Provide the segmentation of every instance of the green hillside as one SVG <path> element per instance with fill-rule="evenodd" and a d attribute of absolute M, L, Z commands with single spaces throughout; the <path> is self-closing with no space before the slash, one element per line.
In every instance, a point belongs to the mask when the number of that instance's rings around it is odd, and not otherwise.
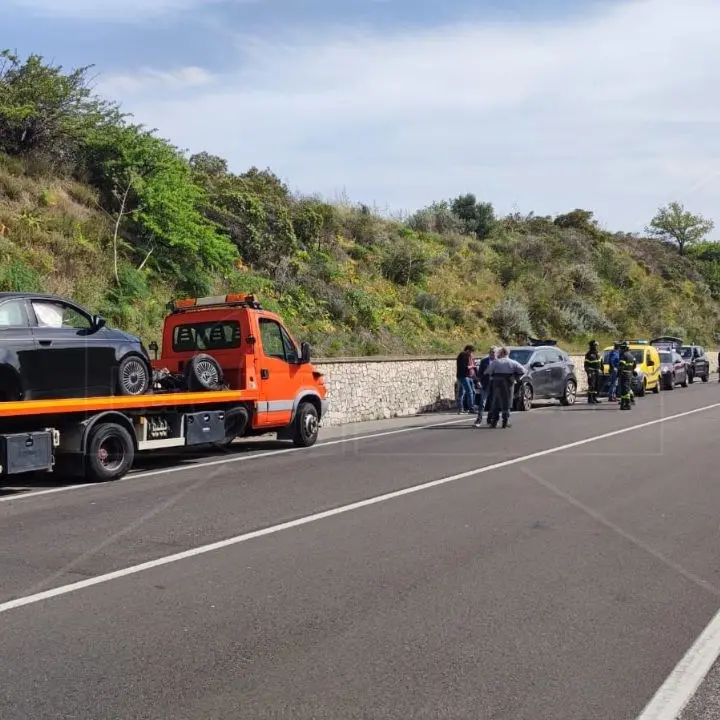
<path fill-rule="evenodd" d="M 66 72 L 34 56 L 23 60 L 5 52 L 0 70 L 0 290 L 41 290 L 70 296 L 107 316 L 109 322 L 139 334 L 147 341 L 157 339 L 166 303 L 172 297 L 242 291 L 257 292 L 265 306 L 281 313 L 297 335 L 312 342 L 316 356 L 449 353 L 467 342 L 518 341 L 529 335 L 557 337 L 570 347 L 581 346 L 591 335 L 603 340 L 671 332 L 713 345 L 720 315 L 720 254 L 713 243 L 689 243 L 683 255 L 669 242 L 602 231 L 588 211 L 576 210 L 554 218 L 533 215 L 497 217 L 492 206 L 468 195 L 432 205 L 402 222 L 382 219 L 363 206 L 331 204 L 317 198 L 293 196 L 269 169 L 232 174 L 223 159 L 203 153 L 189 157 L 121 112 L 120 107 L 94 98 L 87 85 L 88 69 Z"/>

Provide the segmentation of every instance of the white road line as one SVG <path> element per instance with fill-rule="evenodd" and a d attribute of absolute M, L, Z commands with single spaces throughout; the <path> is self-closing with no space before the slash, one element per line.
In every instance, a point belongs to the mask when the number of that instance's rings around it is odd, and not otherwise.
<path fill-rule="evenodd" d="M 131 473 L 124 477 L 120 482 L 179 472 L 188 471 L 204 468 L 259 459 L 296 452 L 307 452 L 325 447 L 357 441 L 367 440 L 400 434 L 441 427 L 470 421 L 471 415 L 463 418 L 439 423 L 430 423 L 370 434 L 353 436 L 322 442 L 308 448 L 291 447 L 245 455 L 238 455 L 228 458 L 222 458 L 203 462 L 182 464 L 157 470 Z M 4 503 L 75 490 L 95 488 L 104 485 L 115 484 L 117 481 L 102 483 L 84 483 L 35 491 L 0 497 L 0 503 Z"/>
<path fill-rule="evenodd" d="M 676 720 L 693 696 L 720 655 L 720 610 L 683 657 L 638 717 L 637 720 Z"/>
<path fill-rule="evenodd" d="M 216 551 L 258 538 L 274 534 L 398 498 L 438 487 L 464 479 L 550 455 L 598 441 L 632 432 L 720 407 L 720 402 L 710 405 L 632 426 L 503 461 L 411 487 L 381 495 L 230 538 L 80 581 L 2 603 L 0 609 L 1 613 L 88 588 L 159 567 Z"/>

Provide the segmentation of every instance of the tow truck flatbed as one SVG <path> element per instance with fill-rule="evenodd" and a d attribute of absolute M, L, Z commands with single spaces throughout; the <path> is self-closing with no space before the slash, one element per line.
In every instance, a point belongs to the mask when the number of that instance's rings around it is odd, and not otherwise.
<path fill-rule="evenodd" d="M 204 405 L 252 402 L 258 399 L 260 393 L 250 390 L 215 390 L 203 392 L 169 392 L 132 396 L 105 396 L 78 398 L 0 402 L 0 418 L 73 414 L 119 410 L 149 410 L 155 408 L 163 408 L 185 406 L 190 407 Z"/>

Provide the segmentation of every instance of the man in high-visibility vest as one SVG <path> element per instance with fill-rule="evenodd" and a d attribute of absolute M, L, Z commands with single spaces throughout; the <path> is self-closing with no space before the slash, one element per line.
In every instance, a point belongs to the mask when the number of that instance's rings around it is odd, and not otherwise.
<path fill-rule="evenodd" d="M 598 343 L 593 339 L 589 344 L 589 348 L 584 359 L 584 368 L 587 376 L 588 384 L 588 404 L 599 404 L 598 396 L 600 388 L 601 362 L 601 357 L 598 348 Z"/>
<path fill-rule="evenodd" d="M 620 385 L 620 410 L 630 410 L 632 406 L 632 388 L 631 386 L 633 374 L 636 364 L 635 359 L 629 350 L 629 345 L 627 341 L 623 341 L 620 346 L 620 357 L 618 366 Z"/>

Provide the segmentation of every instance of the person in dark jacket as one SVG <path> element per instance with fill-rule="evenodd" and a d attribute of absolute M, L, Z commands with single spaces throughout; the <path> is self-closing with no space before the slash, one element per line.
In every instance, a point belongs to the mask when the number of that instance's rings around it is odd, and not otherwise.
<path fill-rule="evenodd" d="M 589 348 L 584 359 L 584 368 L 587 376 L 588 384 L 588 404 L 599 404 L 598 396 L 600 388 L 601 366 L 601 357 L 598 348 L 598 343 L 593 339 L 589 344 Z"/>
<path fill-rule="evenodd" d="M 471 412 L 474 405 L 474 397 L 475 393 L 473 380 L 474 370 L 473 355 L 474 347 L 468 344 L 456 358 L 457 401 L 458 413 Z"/>
<path fill-rule="evenodd" d="M 483 411 L 490 412 L 491 402 L 490 396 L 491 392 L 491 378 L 487 372 L 490 365 L 496 356 L 496 347 L 491 347 L 487 356 L 482 359 L 478 365 L 476 376 L 479 385 L 478 400 L 478 413 L 474 427 L 480 427 L 482 423 Z"/>
<path fill-rule="evenodd" d="M 495 428 L 499 417 L 502 417 L 502 428 L 509 428 L 510 409 L 512 404 L 514 385 L 515 381 L 520 379 L 525 373 L 525 368 L 518 362 L 510 358 L 507 348 L 502 347 L 498 350 L 496 359 L 491 362 L 487 371 L 492 380 L 493 386 L 493 405 L 492 410 L 493 416 L 489 426 Z"/>
<path fill-rule="evenodd" d="M 625 340 L 620 346 L 620 356 L 618 365 L 619 373 L 620 395 L 620 410 L 630 410 L 632 406 L 632 379 L 636 364 L 635 357 L 630 353 L 628 344 Z"/>

